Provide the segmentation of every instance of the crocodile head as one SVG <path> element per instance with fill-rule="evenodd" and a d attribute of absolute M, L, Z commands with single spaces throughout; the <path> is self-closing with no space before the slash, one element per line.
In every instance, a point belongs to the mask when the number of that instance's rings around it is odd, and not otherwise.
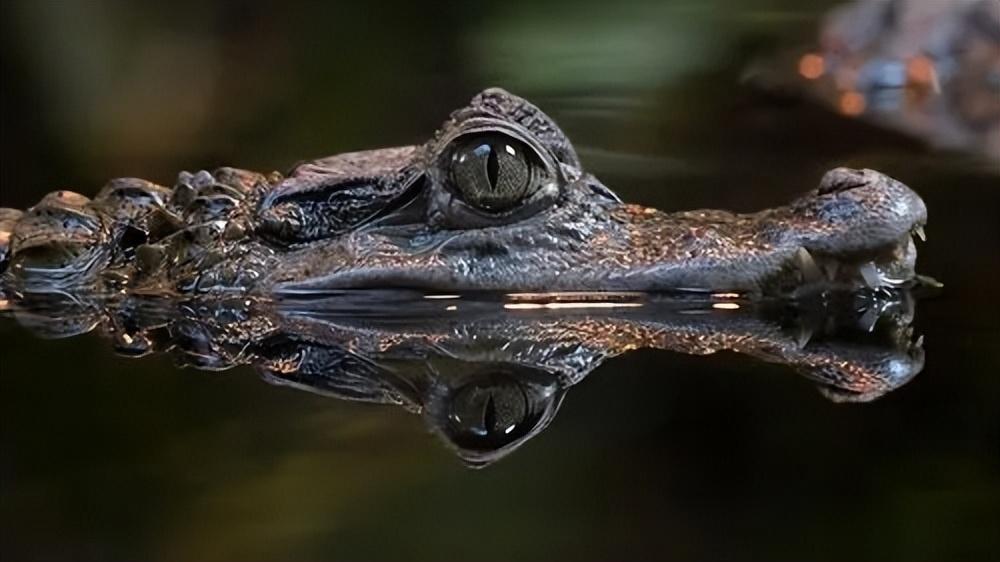
<path fill-rule="evenodd" d="M 299 165 L 287 177 L 258 175 L 231 169 L 182 175 L 172 190 L 137 180 L 114 180 L 93 202 L 77 194 L 50 196 L 23 215 L 0 215 L 4 259 L 11 261 L 6 283 L 28 291 L 60 290 L 114 274 L 114 282 L 194 291 L 232 290 L 281 294 L 359 288 L 407 287 L 441 291 L 658 291 L 687 289 L 781 295 L 810 286 L 843 286 L 850 290 L 910 284 L 915 278 L 912 233 L 922 234 L 927 210 L 918 195 L 901 183 L 875 171 L 840 168 L 827 172 L 815 189 L 787 205 L 750 214 L 706 210 L 671 213 L 625 203 L 591 174 L 584 171 L 570 142 L 555 123 L 531 103 L 499 89 L 479 93 L 468 106 L 453 113 L 431 140 L 422 145 L 343 154 Z"/>
<path fill-rule="evenodd" d="M 840 168 L 828 172 L 817 189 L 787 206 L 747 215 L 718 211 L 671 213 L 625 203 L 583 168 L 573 148 L 558 126 L 535 106 L 504 91 L 492 88 L 476 96 L 469 106 L 454 113 L 431 141 L 422 146 L 341 155 L 301 166 L 262 200 L 258 232 L 288 248 L 267 279 L 275 290 L 292 292 L 363 287 L 402 286 L 454 291 L 483 289 L 504 291 L 705 289 L 756 292 L 781 291 L 813 281 L 876 285 L 904 283 L 913 278 L 914 252 L 910 234 L 926 221 L 926 210 L 920 198 L 903 184 L 875 171 Z"/>

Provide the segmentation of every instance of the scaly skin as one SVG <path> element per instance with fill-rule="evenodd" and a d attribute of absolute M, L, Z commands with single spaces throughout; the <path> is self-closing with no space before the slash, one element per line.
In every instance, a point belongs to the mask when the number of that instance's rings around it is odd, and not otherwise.
<path fill-rule="evenodd" d="M 681 290 L 732 291 L 753 295 L 788 295 L 819 286 L 850 290 L 909 285 L 915 280 L 912 231 L 921 235 L 927 212 L 919 196 L 899 182 L 874 171 L 840 168 L 827 172 L 816 189 L 788 205 L 751 214 L 708 211 L 669 213 L 625 203 L 583 169 L 570 143 L 556 125 L 535 106 L 502 90 L 490 89 L 476 96 L 468 106 L 455 112 L 427 144 L 338 155 L 298 166 L 287 178 L 226 168 L 211 173 L 181 174 L 172 190 L 139 179 L 114 179 L 92 200 L 72 192 L 54 192 L 26 212 L 0 209 L 0 258 L 4 264 L 3 286 L 11 294 L 121 290 L 161 293 L 215 293 L 286 294 L 350 288 L 408 287 L 439 291 L 662 291 Z M 463 192 L 456 170 L 467 154 L 461 147 L 498 137 L 511 155 L 524 154 L 525 168 L 506 168 L 500 148 L 482 168 L 495 188 L 498 177 L 530 176 L 524 194 L 511 203 L 486 190 Z"/>

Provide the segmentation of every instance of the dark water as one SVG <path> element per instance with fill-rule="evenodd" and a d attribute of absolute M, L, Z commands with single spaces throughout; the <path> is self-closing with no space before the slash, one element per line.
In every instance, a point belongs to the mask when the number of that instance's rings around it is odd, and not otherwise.
<path fill-rule="evenodd" d="M 420 142 L 455 108 L 484 86 L 501 85 L 541 105 L 574 140 L 585 165 L 623 198 L 669 210 L 714 206 L 744 211 L 777 205 L 815 185 L 824 170 L 838 165 L 877 168 L 919 191 L 929 207 L 928 241 L 920 246 L 919 270 L 946 283 L 940 295 L 917 302 L 912 326 L 924 338 L 925 366 L 918 376 L 867 404 L 833 402 L 791 366 L 724 352 L 705 357 L 661 350 L 639 350 L 608 359 L 569 389 L 549 426 L 517 450 L 480 471 L 467 468 L 425 418 L 402 407 L 345 401 L 264 383 L 248 365 L 218 372 L 176 367 L 177 356 L 122 357 L 98 334 L 42 340 L 8 318 L 0 322 L 0 557 L 6 560 L 510 560 L 672 559 L 677 560 L 988 560 L 1000 549 L 1000 393 L 997 312 L 1000 182 L 996 163 L 971 152 L 936 149 L 924 141 L 838 115 L 788 92 L 764 89 L 741 80 L 749 67 L 812 41 L 827 2 L 718 1 L 604 5 L 595 2 L 523 6 L 476 3 L 435 9 L 420 3 L 279 8 L 263 3 L 173 3 L 170 8 L 142 9 L 123 2 L 12 2 L 3 6 L 2 206 L 25 207 L 56 187 L 92 194 L 109 177 L 134 175 L 169 184 L 177 170 L 229 164 L 255 169 L 284 169 L 296 160 L 355 149 Z M 778 322 L 791 337 L 795 321 Z M 662 323 L 678 312 L 659 309 Z"/>

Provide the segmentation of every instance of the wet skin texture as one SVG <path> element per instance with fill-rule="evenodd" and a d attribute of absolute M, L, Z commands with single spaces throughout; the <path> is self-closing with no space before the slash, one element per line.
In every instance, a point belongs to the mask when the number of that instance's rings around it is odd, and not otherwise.
<path fill-rule="evenodd" d="M 827 172 L 814 190 L 787 205 L 747 215 L 714 210 L 669 213 L 626 203 L 583 169 L 570 142 L 552 120 L 528 102 L 499 89 L 489 89 L 455 112 L 427 144 L 338 155 L 298 165 L 288 176 L 259 174 L 230 168 L 180 175 L 173 189 L 130 177 L 110 181 L 93 200 L 69 191 L 54 192 L 26 212 L 0 208 L 0 253 L 7 293 L 73 292 L 85 289 L 191 293 L 237 291 L 258 294 L 289 294 L 333 289 L 406 287 L 440 291 L 734 291 L 751 295 L 787 295 L 819 286 L 850 290 L 905 286 L 915 282 L 913 232 L 922 237 L 927 210 L 918 195 L 901 183 L 875 171 L 840 168 Z"/>

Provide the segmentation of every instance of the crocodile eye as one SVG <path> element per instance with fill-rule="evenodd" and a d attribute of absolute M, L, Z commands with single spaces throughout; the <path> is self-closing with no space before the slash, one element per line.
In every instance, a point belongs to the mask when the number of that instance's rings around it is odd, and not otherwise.
<path fill-rule="evenodd" d="M 454 432 L 470 441 L 482 444 L 505 441 L 531 414 L 527 396 L 517 384 L 508 380 L 491 381 L 493 386 L 484 387 L 477 385 L 470 385 L 460 390 L 454 397 L 448 418 Z"/>
<path fill-rule="evenodd" d="M 506 135 L 495 133 L 471 136 L 459 140 L 452 154 L 450 168 L 453 187 L 466 203 L 483 210 L 497 212 L 510 210 L 536 190 L 542 167 L 531 154 L 531 150 L 522 143 Z"/>

